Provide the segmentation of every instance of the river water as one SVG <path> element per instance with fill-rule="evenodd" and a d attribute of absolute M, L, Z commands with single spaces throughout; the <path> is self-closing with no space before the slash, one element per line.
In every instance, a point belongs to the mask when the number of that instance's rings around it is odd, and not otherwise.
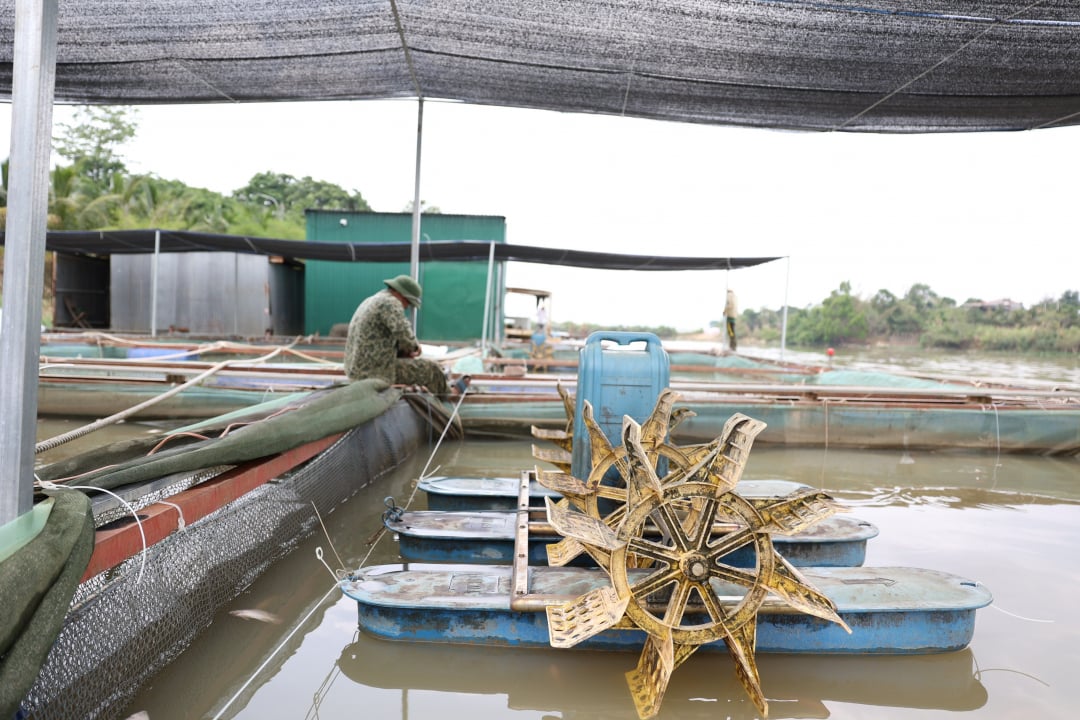
<path fill-rule="evenodd" d="M 773 718 L 1005 720 L 1020 717 L 1073 719 L 1080 710 L 1075 674 L 1080 628 L 1074 593 L 1080 584 L 1080 459 L 987 454 L 848 451 L 759 447 L 753 451 L 743 478 L 793 480 L 824 488 L 881 531 L 868 545 L 866 565 L 904 565 L 942 570 L 983 583 L 994 593 L 994 605 L 979 611 L 974 640 L 966 650 L 942 655 L 909 657 L 757 656 L 761 682 Z M 194 718 L 291 718 L 425 720 L 505 718 L 627 720 L 637 717 L 623 675 L 636 664 L 636 654 L 407 644 L 378 640 L 356 633 L 356 604 L 340 596 L 327 569 L 315 557 L 317 547 L 346 567 L 398 561 L 394 537 L 378 533 L 384 498 L 422 510 L 425 497 L 412 491 L 422 470 L 441 475 L 512 475 L 533 464 L 528 441 L 470 441 L 446 444 L 432 455 L 428 448 L 324 518 L 329 536 L 311 537 L 220 612 L 211 627 L 132 702 L 127 713 L 145 712 L 151 720 Z M 674 673 L 659 718 L 753 718 L 758 716 L 735 678 L 730 660 L 724 654 L 696 655 Z M 1029 377 L 1073 384 L 1080 376 L 1067 359 L 1057 371 L 1025 366 Z M 277 617 L 281 623 L 245 619 L 232 612 L 256 609 Z M 1005 362 L 994 372 L 1021 376 L 1019 370 Z"/>

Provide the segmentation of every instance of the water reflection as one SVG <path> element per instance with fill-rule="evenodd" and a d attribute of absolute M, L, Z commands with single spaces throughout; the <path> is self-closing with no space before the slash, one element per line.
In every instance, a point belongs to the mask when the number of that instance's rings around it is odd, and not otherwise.
<path fill-rule="evenodd" d="M 361 635 L 343 648 L 336 664 L 342 674 L 357 685 L 382 689 L 421 690 L 470 695 L 505 695 L 508 708 L 558 714 L 562 718 L 595 717 L 636 719 L 636 714 L 622 678 L 636 660 L 632 655 L 529 649 L 460 647 L 386 642 Z M 772 718 L 830 718 L 827 702 L 959 711 L 981 708 L 987 701 L 987 691 L 976 676 L 977 669 L 970 649 L 955 653 L 926 657 L 822 658 L 787 656 L 759 656 L 758 663 Z M 680 667 L 666 693 L 661 718 L 716 718 L 721 707 L 720 717 L 753 718 L 758 713 L 743 692 L 727 659 L 700 655 Z"/>
<path fill-rule="evenodd" d="M 765 446 L 754 449 L 744 475 L 748 479 L 776 478 L 801 482 L 833 492 L 837 497 L 855 499 L 882 497 L 906 493 L 908 498 L 955 494 L 957 506 L 962 507 L 984 503 L 999 504 L 1039 502 L 1041 498 L 1052 502 L 1069 501 L 1080 502 L 1080 459 L 1073 457 L 1051 457 L 936 451 L 847 450 L 815 448 L 776 448 Z"/>

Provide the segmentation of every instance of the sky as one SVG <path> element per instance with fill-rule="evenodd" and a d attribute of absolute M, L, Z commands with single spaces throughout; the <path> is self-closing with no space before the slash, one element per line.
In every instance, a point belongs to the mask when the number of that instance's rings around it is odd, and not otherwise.
<path fill-rule="evenodd" d="M 425 101 L 420 179 L 422 200 L 449 213 L 505 216 L 509 243 L 641 254 L 689 256 L 782 256 L 780 260 L 750 269 L 671 272 L 605 271 L 510 263 L 506 284 L 552 291 L 551 319 L 614 325 L 664 325 L 691 331 L 721 319 L 726 288 L 736 291 L 741 309 L 815 306 L 845 281 L 865 300 L 882 288 L 902 297 L 916 282 L 954 300 L 1008 298 L 1030 305 L 1079 288 L 1075 163 L 1080 127 L 1025 132 L 901 135 L 787 132 Z M 226 193 L 242 187 L 255 173 L 269 171 L 328 181 L 361 192 L 375 211 L 401 212 L 414 196 L 418 108 L 415 100 L 139 107 L 136 138 L 119 150 L 129 169 Z M 0 157 L 8 157 L 10 104 L 0 108 Z M 56 106 L 53 126 L 70 120 L 73 107 Z"/>

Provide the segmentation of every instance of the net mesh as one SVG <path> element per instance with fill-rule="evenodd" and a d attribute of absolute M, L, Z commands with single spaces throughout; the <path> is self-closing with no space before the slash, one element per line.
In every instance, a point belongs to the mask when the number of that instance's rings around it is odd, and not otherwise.
<path fill-rule="evenodd" d="M 84 0 L 59 4 L 55 93 L 59 101 L 113 104 L 369 99 L 421 96 L 484 104 L 759 127 L 896 132 L 1024 129 L 1080 123 L 1080 10 L 1074 0 L 866 0 L 858 3 L 824 0 L 587 0 L 326 0 L 316 3 L 282 3 L 271 0 Z M 0 95 L 11 96 L 15 0 L 0 0 Z"/>
<path fill-rule="evenodd" d="M 124 708 L 140 686 L 182 652 L 212 620 L 218 608 L 237 596 L 271 565 L 319 527 L 313 503 L 323 514 L 405 460 L 430 432 L 422 420 L 406 403 L 398 403 L 379 418 L 353 429 L 318 457 L 185 528 L 116 568 L 85 581 L 77 591 L 65 625 L 22 708 L 28 718 L 68 719 L 109 718 Z"/>

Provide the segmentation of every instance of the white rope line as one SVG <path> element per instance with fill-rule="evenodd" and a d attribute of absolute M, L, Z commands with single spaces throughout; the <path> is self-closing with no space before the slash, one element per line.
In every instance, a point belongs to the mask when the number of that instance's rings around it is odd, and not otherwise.
<path fill-rule="evenodd" d="M 179 517 L 178 522 L 178 530 L 186 530 L 186 522 L 184 517 L 182 508 L 178 505 L 164 500 L 159 500 L 158 503 L 164 505 L 169 506 L 176 509 Z"/>
<path fill-rule="evenodd" d="M 1001 444 L 1000 421 L 997 404 L 992 402 L 989 406 L 994 413 L 995 425 L 996 454 L 992 469 L 991 484 L 990 489 L 996 489 L 997 477 L 998 468 L 1001 466 Z M 983 408 L 985 412 L 985 406 Z"/>
<path fill-rule="evenodd" d="M 311 503 L 321 527 L 334 554 L 337 559 L 340 566 L 344 569 L 344 562 L 335 547 L 323 520 L 322 516 L 314 502 Z M 317 551 L 317 557 L 322 560 L 321 551 L 321 547 Z"/>
<path fill-rule="evenodd" d="M 286 636 L 249 678 L 238 690 L 219 710 L 213 717 L 213 720 L 219 720 L 236 699 L 245 692 L 247 688 L 255 679 L 274 659 L 282 649 L 292 638 L 322 606 L 323 602 L 333 593 L 339 589 L 336 581 L 325 594 L 316 603 L 308 613 Z"/>
<path fill-rule="evenodd" d="M 461 394 L 453 410 L 449 419 L 445 425 L 424 469 L 420 474 L 420 479 L 424 479 L 427 477 L 426 473 L 432 461 L 454 420 L 457 416 L 461 405 L 467 394 L 469 389 L 467 385 Z"/>
<path fill-rule="evenodd" d="M 232 365 L 240 363 L 254 363 L 265 362 L 275 357 L 291 347 L 295 342 L 287 346 L 276 347 L 273 351 L 253 360 L 227 360 L 217 364 L 188 381 L 169 390 L 162 394 L 138 404 L 125 410 L 63 434 L 40 442 L 35 447 L 35 455 L 47 451 L 131 416 L 166 399 L 170 398 L 186 389 L 199 383 L 211 376 Z"/>
<path fill-rule="evenodd" d="M 140 566 L 136 584 L 140 584 L 143 576 L 146 562 L 147 542 L 145 532 L 140 518 L 131 504 L 121 497 L 108 489 L 88 486 L 58 485 L 48 481 L 40 480 L 35 475 L 35 482 L 41 489 L 52 490 L 98 491 L 106 493 L 117 500 L 125 506 L 134 519 L 139 529 L 142 545 L 142 549 L 140 553 Z"/>
<path fill-rule="evenodd" d="M 1017 619 L 1028 622 L 1041 623 L 1048 623 L 1052 624 L 1057 621 L 1050 619 L 1039 619 L 1026 617 L 1013 613 L 1002 608 L 995 604 L 991 604 L 989 607 Z"/>

